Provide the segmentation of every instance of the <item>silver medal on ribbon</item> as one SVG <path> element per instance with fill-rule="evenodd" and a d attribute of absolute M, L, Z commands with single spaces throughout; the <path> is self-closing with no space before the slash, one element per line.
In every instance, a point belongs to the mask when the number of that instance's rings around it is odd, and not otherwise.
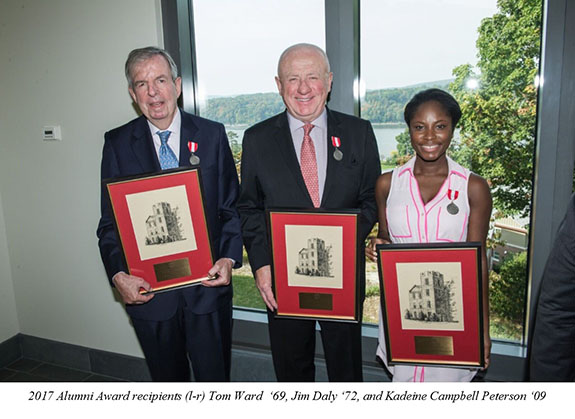
<path fill-rule="evenodd" d="M 448 203 L 446 210 L 447 208 L 448 213 L 452 215 L 456 215 L 459 211 L 459 209 L 457 205 L 452 201 L 449 205 Z"/>
<path fill-rule="evenodd" d="M 337 161 L 341 161 L 343 157 L 343 153 L 338 149 L 340 148 L 336 148 L 333 154 L 333 156 Z"/>
<path fill-rule="evenodd" d="M 196 155 L 193 153 L 192 153 L 189 160 L 192 165 L 199 165 L 200 162 L 200 158 Z"/>

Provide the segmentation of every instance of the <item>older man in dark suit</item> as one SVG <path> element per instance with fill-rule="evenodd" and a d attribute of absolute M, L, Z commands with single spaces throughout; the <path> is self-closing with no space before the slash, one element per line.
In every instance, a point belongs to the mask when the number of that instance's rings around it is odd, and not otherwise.
<path fill-rule="evenodd" d="M 135 50 L 130 53 L 125 68 L 131 97 L 144 115 L 126 124 L 106 133 L 102 161 L 101 179 L 109 179 L 156 172 L 165 169 L 189 165 L 191 153 L 187 146 L 188 142 L 196 143 L 195 155 L 199 157 L 208 223 L 216 261 L 208 273 L 215 278 L 198 286 L 175 290 L 156 295 L 140 295 L 140 287 L 149 291 L 150 285 L 145 279 L 127 274 L 113 222 L 113 216 L 106 191 L 102 189 L 101 219 L 97 230 L 101 255 L 110 281 L 120 294 L 130 316 L 154 381 L 190 381 L 190 361 L 196 381 L 228 381 L 230 376 L 232 309 L 231 268 L 242 260 L 242 247 L 240 221 L 235 206 L 239 188 L 236 170 L 223 125 L 181 111 L 176 104 L 181 91 L 181 81 L 175 64 L 167 52 L 154 46 Z"/>
<path fill-rule="evenodd" d="M 272 287 L 270 245 L 266 232 L 266 208 L 322 208 L 331 210 L 356 208 L 361 210 L 360 233 L 361 247 L 376 220 L 376 205 L 374 199 L 374 186 L 380 171 L 379 155 L 373 130 L 369 122 L 356 117 L 328 110 L 325 106 L 333 78 L 325 52 L 316 46 L 308 44 L 298 44 L 287 49 L 280 57 L 276 84 L 288 110 L 248 129 L 244 134 L 241 175 L 242 183 L 238 208 L 242 221 L 242 231 L 251 266 L 261 295 L 267 306 L 271 347 L 276 375 L 279 381 L 313 381 L 315 377 L 314 355 L 316 322 L 311 320 L 274 319 L 273 311 L 277 305 Z M 330 381 L 362 381 L 361 341 L 361 324 L 319 321 L 328 374 Z M 363 300 L 365 283 L 362 269 L 361 284 L 361 296 Z"/>

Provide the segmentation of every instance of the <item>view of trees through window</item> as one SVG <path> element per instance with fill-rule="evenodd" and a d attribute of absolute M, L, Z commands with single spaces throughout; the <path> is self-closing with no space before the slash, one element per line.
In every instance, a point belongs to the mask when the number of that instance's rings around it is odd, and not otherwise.
<path fill-rule="evenodd" d="M 491 324 L 492 337 L 514 341 L 522 341 L 527 273 L 527 253 L 532 185 L 537 93 L 536 79 L 539 63 L 541 28 L 541 0 L 445 0 L 434 2 L 419 0 L 392 1 L 362 0 L 360 4 L 361 18 L 361 117 L 371 121 L 376 133 L 383 172 L 407 161 L 413 152 L 403 118 L 403 108 L 413 95 L 424 88 L 437 87 L 451 92 L 461 104 L 463 115 L 450 150 L 452 158 L 488 180 L 494 199 L 494 209 L 489 239 Z M 310 42 L 325 48 L 324 1 L 297 0 L 289 9 L 281 6 L 281 0 L 252 0 L 251 7 L 258 8 L 258 20 L 245 17 L 246 2 L 223 0 L 216 5 L 208 0 L 193 0 L 201 116 L 224 123 L 239 170 L 243 132 L 247 127 L 285 110 L 273 80 L 279 55 L 286 47 L 297 42 Z M 234 272 L 234 303 L 236 307 L 265 308 L 254 285 L 250 269 L 244 256 L 245 267 Z M 364 322 L 377 323 L 380 300 L 376 264 L 368 264 L 367 298 L 364 307 Z M 213 31 L 214 22 L 226 30 Z"/>
<path fill-rule="evenodd" d="M 449 15 L 460 9 L 481 20 L 474 30 L 474 43 L 466 48 L 476 47 L 474 60 L 461 60 L 458 64 L 449 66 L 451 77 L 429 78 L 428 61 L 460 56 L 459 41 L 454 40 L 464 29 L 449 27 L 449 32 L 425 42 L 408 44 L 409 36 L 399 37 L 400 47 L 413 54 L 409 65 L 420 66 L 419 81 L 402 88 L 369 89 L 371 83 L 365 82 L 367 88 L 361 108 L 361 116 L 373 122 L 380 147 L 384 171 L 407 161 L 413 154 L 408 133 L 403 122 L 403 108 L 414 93 L 429 87 L 437 87 L 451 92 L 461 105 L 463 114 L 449 152 L 452 158 L 486 179 L 491 187 L 494 203 L 491 228 L 488 239 L 488 256 L 490 263 L 490 329 L 493 338 L 521 341 L 523 337 L 524 313 L 526 297 L 527 259 L 530 207 L 532 195 L 533 160 L 537 105 L 537 76 L 539 64 L 541 29 L 541 0 L 513 0 L 445 2 L 452 9 L 431 10 L 423 14 L 431 21 L 442 18 L 458 19 Z M 379 304 L 379 287 L 373 280 L 368 287 L 368 299 L 365 304 L 368 321 L 376 321 Z M 363 0 L 362 18 L 374 20 L 374 9 L 381 8 L 381 3 Z M 405 30 L 415 31 L 423 42 L 427 28 L 413 25 Z M 418 4 L 423 9 L 423 2 L 409 1 L 405 8 L 414 9 Z M 479 6 L 484 7 L 489 15 L 479 16 Z M 376 275 L 376 266 L 370 266 L 370 270 Z M 362 54 L 371 53 L 362 46 Z M 362 39 L 370 34 L 363 32 Z M 489 12 L 490 2 L 494 10 Z"/>
<path fill-rule="evenodd" d="M 284 0 L 217 0 L 193 0 L 194 26 L 200 102 L 200 115 L 224 124 L 238 171 L 241 158 L 241 143 L 244 131 L 252 125 L 283 111 L 285 107 L 277 89 L 274 78 L 277 73 L 277 61 L 283 50 L 295 43 L 308 42 L 325 48 L 325 16 L 323 0 L 290 0 L 288 8 Z M 255 284 L 244 249 L 243 267 L 233 271 L 234 307 L 266 309 Z"/>

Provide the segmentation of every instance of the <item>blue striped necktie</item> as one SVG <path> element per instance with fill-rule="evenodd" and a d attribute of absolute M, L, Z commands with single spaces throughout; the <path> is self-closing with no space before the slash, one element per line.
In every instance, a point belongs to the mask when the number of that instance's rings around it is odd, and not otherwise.
<path fill-rule="evenodd" d="M 169 137 L 171 133 L 170 131 L 159 131 L 156 133 L 160 136 L 161 144 L 159 151 L 159 159 L 162 170 L 164 170 L 178 167 L 179 163 L 173 151 L 167 143 Z"/>

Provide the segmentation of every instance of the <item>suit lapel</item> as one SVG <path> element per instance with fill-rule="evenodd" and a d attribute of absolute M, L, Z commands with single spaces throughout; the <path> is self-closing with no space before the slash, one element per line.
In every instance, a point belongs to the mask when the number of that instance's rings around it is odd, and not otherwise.
<path fill-rule="evenodd" d="M 133 133 L 131 144 L 132 145 L 132 149 L 137 159 L 145 172 L 156 172 L 161 170 L 156 151 L 155 150 L 149 127 L 144 116 L 142 116 L 138 121 Z"/>
<path fill-rule="evenodd" d="M 310 196 L 304 181 L 300 166 L 295 149 L 287 117 L 287 111 L 284 111 L 278 118 L 276 125 L 276 132 L 274 136 L 279 151 L 287 165 L 291 174 L 295 180 L 303 195 L 306 196 L 310 207 L 313 207 L 313 203 Z"/>
<path fill-rule="evenodd" d="M 343 152 L 345 138 L 342 138 L 340 123 L 336 115 L 326 108 L 328 117 L 327 142 L 327 160 L 326 177 L 321 204 L 322 207 L 328 207 L 327 203 L 329 202 L 329 196 L 333 188 L 337 188 L 339 174 L 339 170 L 343 161 L 337 161 L 333 156 L 335 149 L 331 140 L 332 136 L 339 137 L 342 142 L 340 148 Z"/>
<path fill-rule="evenodd" d="M 191 153 L 188 147 L 188 142 L 192 141 L 193 142 L 198 143 L 198 151 L 199 152 L 195 153 L 199 155 L 203 148 L 199 145 L 200 141 L 198 135 L 199 130 L 190 115 L 182 111 L 181 110 L 180 147 L 180 151 L 179 166 L 182 167 L 190 166 L 191 164 L 189 160 L 191 155 Z"/>

